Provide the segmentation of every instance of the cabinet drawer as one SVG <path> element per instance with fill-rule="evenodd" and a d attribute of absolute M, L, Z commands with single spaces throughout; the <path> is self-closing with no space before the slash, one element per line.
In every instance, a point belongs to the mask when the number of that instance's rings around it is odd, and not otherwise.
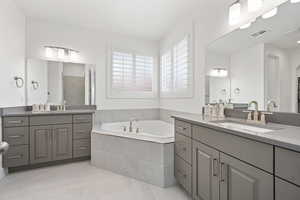
<path fill-rule="evenodd" d="M 191 138 L 189 138 L 185 136 L 181 135 L 177 133 L 175 135 L 175 152 L 176 154 L 187 162 L 191 164 L 191 160 L 192 155 L 191 150 L 192 146 L 192 142 Z"/>
<path fill-rule="evenodd" d="M 300 186 L 300 153 L 276 147 L 275 150 L 275 175 L 282 178 L 292 182 Z"/>
<path fill-rule="evenodd" d="M 23 145 L 19 146 L 16 146 L 10 147 L 8 151 L 4 156 L 4 158 L 3 163 L 5 168 L 10 167 L 15 167 L 28 165 L 29 161 L 29 152 L 28 145 Z"/>
<path fill-rule="evenodd" d="M 73 115 L 73 122 L 76 123 L 92 123 L 92 115 L 90 114 L 81 114 L 79 115 Z"/>
<path fill-rule="evenodd" d="M 75 158 L 89 156 L 91 155 L 91 148 L 90 139 L 80 139 L 78 140 L 74 140 L 73 143 L 73 157 Z"/>
<path fill-rule="evenodd" d="M 28 117 L 4 117 L 4 127 L 15 127 L 28 126 L 29 122 L 28 124 Z"/>
<path fill-rule="evenodd" d="M 74 124 L 73 127 L 73 139 L 83 139 L 85 138 L 89 139 L 91 136 L 92 124 L 90 123 L 83 123 L 79 124 Z"/>
<path fill-rule="evenodd" d="M 34 116 L 30 117 L 30 124 L 34 126 L 43 125 L 47 125 L 64 124 L 72 124 L 72 115 L 55 115 L 51 116 Z"/>
<path fill-rule="evenodd" d="M 175 156 L 175 177 L 179 184 L 190 194 L 191 194 L 192 190 L 192 172 L 191 166 L 184 161 L 184 160 L 177 156 Z"/>
<path fill-rule="evenodd" d="M 11 128 L 4 128 L 3 136 L 3 140 L 7 142 L 12 146 L 16 145 L 20 145 L 29 144 L 29 132 L 28 127 L 13 127 Z"/>
<path fill-rule="evenodd" d="M 184 135 L 188 137 L 191 137 L 191 124 L 190 124 L 186 122 L 176 120 L 175 123 L 175 128 L 176 132 Z"/>
<path fill-rule="evenodd" d="M 298 187 L 290 183 L 284 181 L 278 178 L 276 178 L 275 181 L 275 199 L 278 200 L 299 200 L 300 194 L 300 187 Z"/>
<path fill-rule="evenodd" d="M 273 174 L 273 146 L 263 143 L 241 137 L 204 127 L 197 126 L 193 126 L 192 131 L 192 138 L 208 145 L 233 156 L 239 159 L 249 163 L 255 166 L 265 170 Z"/>

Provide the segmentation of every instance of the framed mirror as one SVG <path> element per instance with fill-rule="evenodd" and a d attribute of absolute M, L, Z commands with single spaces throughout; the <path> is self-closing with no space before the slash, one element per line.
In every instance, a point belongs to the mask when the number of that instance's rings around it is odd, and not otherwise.
<path fill-rule="evenodd" d="M 40 104 L 47 104 L 58 105 L 62 104 L 69 105 L 95 105 L 95 69 L 94 65 L 77 63 L 61 62 L 51 61 L 32 59 L 27 59 L 26 75 L 27 105 Z"/>
<path fill-rule="evenodd" d="M 246 109 L 250 101 L 257 101 L 260 110 L 265 110 L 269 109 L 279 112 L 300 112 L 300 19 L 299 15 L 300 11 L 300 4 L 293 4 L 287 2 L 278 7 L 278 14 L 269 18 L 261 17 L 257 18 L 250 27 L 237 29 L 211 43 L 208 47 L 206 53 L 206 104 L 221 102 L 229 102 L 232 104 L 243 105 Z"/>

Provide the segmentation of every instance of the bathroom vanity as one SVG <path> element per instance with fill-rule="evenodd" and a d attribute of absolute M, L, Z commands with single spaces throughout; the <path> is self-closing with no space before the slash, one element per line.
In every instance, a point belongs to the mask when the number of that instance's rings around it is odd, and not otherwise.
<path fill-rule="evenodd" d="M 48 165 L 79 160 L 90 159 L 90 140 L 93 121 L 93 110 L 85 110 L 71 111 L 69 111 L 38 113 L 27 112 L 15 114 L 6 114 L 2 116 L 2 125 L 3 140 L 9 143 L 10 147 L 8 151 L 4 156 L 3 161 L 3 167 L 11 171 Z"/>
<path fill-rule="evenodd" d="M 300 127 L 295 127 L 287 126 L 283 128 L 275 128 L 272 132 L 264 133 L 244 131 L 239 131 L 202 118 L 201 116 L 195 117 L 174 116 L 175 120 L 175 176 L 179 184 L 196 200 L 246 200 L 298 200 L 300 197 Z"/>

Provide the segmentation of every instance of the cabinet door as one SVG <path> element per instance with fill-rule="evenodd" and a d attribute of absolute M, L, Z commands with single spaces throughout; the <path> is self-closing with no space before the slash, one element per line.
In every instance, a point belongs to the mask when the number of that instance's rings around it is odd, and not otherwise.
<path fill-rule="evenodd" d="M 193 141 L 193 196 L 195 200 L 219 200 L 219 152 L 205 145 L 195 141 Z"/>
<path fill-rule="evenodd" d="M 70 124 L 66 125 L 57 125 L 53 126 L 53 133 L 52 137 L 53 141 L 52 148 L 53 156 L 53 160 L 59 160 L 68 159 L 72 158 L 72 125 Z"/>
<path fill-rule="evenodd" d="M 273 176 L 255 167 L 249 165 L 236 159 L 221 153 L 220 156 L 220 200 L 273 200 L 274 193 L 273 192 Z"/>
<path fill-rule="evenodd" d="M 275 183 L 276 181 L 275 189 L 276 187 L 275 199 L 278 200 L 299 200 L 300 196 L 300 187 L 297 186 L 282 180 L 278 178 L 276 178 Z"/>
<path fill-rule="evenodd" d="M 34 126 L 30 128 L 30 163 L 33 164 L 51 161 L 52 157 L 51 149 L 52 144 L 51 143 L 52 127 L 50 126 Z"/>

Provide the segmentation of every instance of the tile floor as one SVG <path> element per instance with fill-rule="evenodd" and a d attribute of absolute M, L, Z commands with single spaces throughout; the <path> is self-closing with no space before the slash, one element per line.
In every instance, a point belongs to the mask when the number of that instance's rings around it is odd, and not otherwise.
<path fill-rule="evenodd" d="M 91 166 L 89 162 L 79 162 L 70 164 L 56 166 L 15 173 L 5 177 L 4 179 L 0 180 L 0 200 L 190 200 L 184 192 L 177 186 L 164 189 L 129 178 L 103 170 Z"/>

